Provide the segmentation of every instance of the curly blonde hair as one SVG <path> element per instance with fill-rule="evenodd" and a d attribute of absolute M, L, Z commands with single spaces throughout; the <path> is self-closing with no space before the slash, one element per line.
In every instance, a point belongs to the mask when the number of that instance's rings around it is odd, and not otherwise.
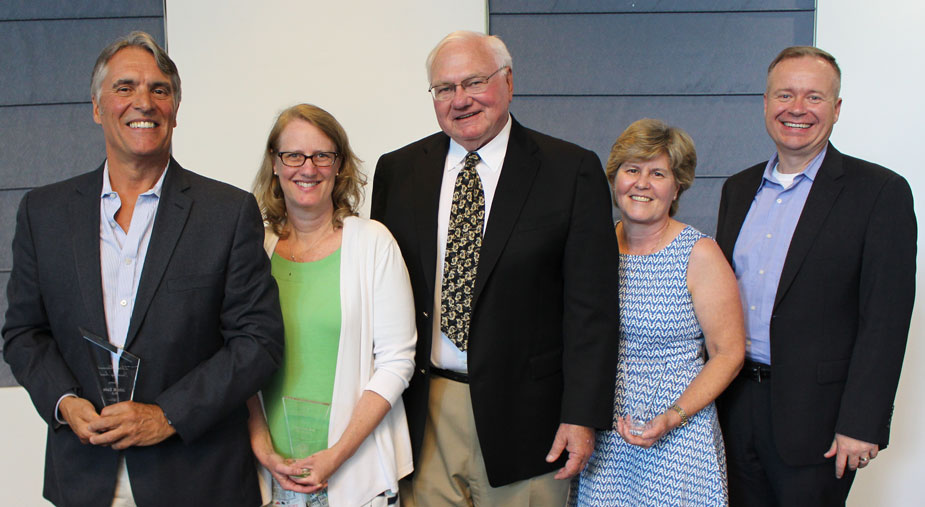
<path fill-rule="evenodd" d="M 336 176 L 332 197 L 334 208 L 332 222 L 335 227 L 342 227 L 344 218 L 357 215 L 362 198 L 362 187 L 366 185 L 366 177 L 359 170 L 360 161 L 351 149 L 347 135 L 340 123 L 329 113 L 322 108 L 309 104 L 299 104 L 288 108 L 279 114 L 269 134 L 263 158 L 254 182 L 253 191 L 265 221 L 281 239 L 288 236 L 286 205 L 278 176 L 274 175 L 273 167 L 278 148 L 279 139 L 284 129 L 294 120 L 303 120 L 317 127 L 333 142 L 340 161 L 340 167 Z"/>

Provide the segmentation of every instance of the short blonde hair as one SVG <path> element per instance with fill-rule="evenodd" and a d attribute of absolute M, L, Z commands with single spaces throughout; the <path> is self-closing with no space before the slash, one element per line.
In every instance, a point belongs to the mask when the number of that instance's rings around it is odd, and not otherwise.
<path fill-rule="evenodd" d="M 317 127 L 334 143 L 340 165 L 335 181 L 332 197 L 334 208 L 332 222 L 335 227 L 342 227 L 344 217 L 358 215 L 358 210 L 362 197 L 362 188 L 366 183 L 366 179 L 359 169 L 360 161 L 351 149 L 345 130 L 333 116 L 322 108 L 309 104 L 298 104 L 283 111 L 277 118 L 269 134 L 262 161 L 255 179 L 253 190 L 264 219 L 274 232 L 282 238 L 286 237 L 287 210 L 279 179 L 274 173 L 273 167 L 278 149 L 279 138 L 286 127 L 295 120 L 303 120 Z"/>
<path fill-rule="evenodd" d="M 678 197 L 691 186 L 694 180 L 697 157 L 693 140 L 683 129 L 672 127 L 660 120 L 646 118 L 636 121 L 626 128 L 613 145 L 605 169 L 607 177 L 612 186 L 618 170 L 623 163 L 630 161 L 647 161 L 664 154 L 668 156 L 670 169 L 679 186 Z M 670 203 L 669 216 L 674 216 L 678 208 L 679 198 Z"/>

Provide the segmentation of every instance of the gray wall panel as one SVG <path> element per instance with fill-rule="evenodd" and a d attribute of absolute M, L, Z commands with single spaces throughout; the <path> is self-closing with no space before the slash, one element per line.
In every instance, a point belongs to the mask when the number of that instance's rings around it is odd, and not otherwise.
<path fill-rule="evenodd" d="M 10 105 L 82 102 L 89 100 L 89 85 L 91 71 L 100 50 L 115 39 L 133 30 L 144 30 L 152 34 L 159 42 L 163 43 L 163 18 L 154 17 L 80 20 L 2 22 L 3 28 L 0 32 L 0 46 L 3 50 L 0 54 L 0 85 L 0 105 Z"/>
<path fill-rule="evenodd" d="M 712 236 L 715 234 L 717 215 L 722 186 L 725 181 L 725 178 L 695 178 L 693 185 L 681 196 L 677 215 L 675 217 L 680 221 L 691 225 L 703 232 Z"/>
<path fill-rule="evenodd" d="M 164 9 L 164 0 L 133 0 L 129 3 L 122 0 L 4 0 L 0 5 L 0 19 L 5 20 L 80 18 L 97 18 L 131 16 L 151 16 L 162 17 Z"/>
<path fill-rule="evenodd" d="M 490 7 L 492 14 L 507 13 L 575 13 L 640 12 L 673 12 L 734 11 L 810 10 L 815 8 L 815 0 L 687 0 L 683 1 L 673 0 L 490 0 Z"/>
<path fill-rule="evenodd" d="M 3 341 L 0 339 L 0 387 L 13 386 L 17 385 L 17 383 L 13 377 L 8 365 L 2 358 Z M 9 272 L 0 272 L 0 287 L 4 287 L 4 290 L 0 291 L 0 316 L 5 315 L 7 307 L 7 297 L 5 288 L 9 278 Z"/>
<path fill-rule="evenodd" d="M 622 131 L 633 121 L 646 117 L 660 119 L 686 130 L 694 140 L 698 155 L 697 174 L 728 176 L 768 157 L 773 151 L 773 144 L 766 134 L 763 119 L 761 96 L 632 97 L 524 97 L 516 96 L 512 105 L 512 112 L 518 120 L 527 126 L 582 145 L 598 153 L 604 165 L 613 143 Z M 522 84 L 515 79 L 515 90 Z"/>
<path fill-rule="evenodd" d="M 5 133 L 0 138 L 0 188 L 19 188 L 43 185 L 64 179 L 96 168 L 106 158 L 101 128 L 92 119 L 91 103 L 81 104 L 68 104 L 10 107 L 0 107 L 0 132 Z"/>
<path fill-rule="evenodd" d="M 13 237 L 15 230 L 15 222 L 17 210 L 20 202 L 27 190 L 0 190 L 0 221 L 3 225 L 0 229 L 0 272 L 8 272 L 12 266 L 12 250 L 11 246 Z M 0 312 L 0 316 L 4 315 Z"/>
<path fill-rule="evenodd" d="M 551 15 L 500 15 L 491 17 L 491 31 L 504 39 L 514 57 L 514 74 L 519 94 L 663 95 L 763 93 L 766 65 L 781 49 L 794 43 L 808 44 L 812 42 L 813 12 L 790 12 L 786 13 L 734 13 Z"/>

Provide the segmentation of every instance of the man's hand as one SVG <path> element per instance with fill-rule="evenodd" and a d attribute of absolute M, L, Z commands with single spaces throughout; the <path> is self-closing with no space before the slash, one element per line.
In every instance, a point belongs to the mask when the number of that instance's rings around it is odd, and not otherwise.
<path fill-rule="evenodd" d="M 150 446 L 161 442 L 176 432 L 173 427 L 169 425 L 162 409 L 156 405 L 139 403 L 128 401 L 108 406 L 101 411 L 99 419 L 89 425 L 90 430 L 98 434 L 90 438 L 90 444 L 110 446 L 114 449 L 120 450 L 133 446 Z"/>
<path fill-rule="evenodd" d="M 554 477 L 556 479 L 568 479 L 580 473 L 586 465 L 593 451 L 594 445 L 594 430 L 589 427 L 561 423 L 559 427 L 551 448 L 546 458 L 546 462 L 552 462 L 558 459 L 564 449 L 568 452 L 568 458 L 565 466 L 558 471 Z"/>
<path fill-rule="evenodd" d="M 68 396 L 63 398 L 58 406 L 58 412 L 83 444 L 90 443 L 90 438 L 98 433 L 90 428 L 90 424 L 100 419 L 92 403 L 85 399 L 74 396 Z"/>
<path fill-rule="evenodd" d="M 850 470 L 855 470 L 867 466 L 877 455 L 879 451 L 879 445 L 866 442 L 836 433 L 829 451 L 824 454 L 824 457 L 829 458 L 835 456 L 835 476 L 839 479 L 843 477 L 846 466 Z"/>

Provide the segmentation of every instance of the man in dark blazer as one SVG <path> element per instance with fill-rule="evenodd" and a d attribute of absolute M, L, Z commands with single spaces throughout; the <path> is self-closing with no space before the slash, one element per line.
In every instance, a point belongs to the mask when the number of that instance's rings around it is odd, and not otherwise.
<path fill-rule="evenodd" d="M 593 428 L 611 428 L 618 333 L 617 282 L 617 252 L 608 187 L 595 153 L 525 128 L 508 114 L 513 86 L 511 57 L 500 38 L 469 32 L 454 32 L 442 40 L 428 56 L 427 66 L 436 115 L 442 131 L 379 158 L 374 181 L 371 216 L 387 225 L 400 246 L 411 276 L 418 319 L 417 371 L 404 397 L 416 460 L 410 491 L 403 483 L 402 503 L 413 499 L 418 506 L 461 505 L 471 501 L 478 505 L 563 505 L 570 477 L 582 470 L 593 448 Z M 478 214 L 476 258 L 458 271 L 474 279 L 462 306 L 469 317 L 468 343 L 460 345 L 450 339 L 442 321 L 450 236 L 460 234 L 450 223 L 463 202 L 458 180 L 468 168 L 467 153 L 477 153 L 476 178 L 484 189 L 484 214 Z"/>
<path fill-rule="evenodd" d="M 249 442 L 245 403 L 278 367 L 282 353 L 282 329 L 277 292 L 262 247 L 263 227 L 254 198 L 245 192 L 184 170 L 170 155 L 170 142 L 180 98 L 180 84 L 175 65 L 147 33 L 135 32 L 105 48 L 97 62 L 91 87 L 94 119 L 102 125 L 108 159 L 98 170 L 28 192 L 19 207 L 8 291 L 9 306 L 3 331 L 5 359 L 48 425 L 44 496 L 58 506 L 136 505 L 140 506 L 260 505 L 260 499 Z M 84 329 L 141 359 L 134 391 L 122 381 L 119 386 L 132 401 L 104 404 L 96 379 L 97 368 L 111 363 L 110 353 L 99 354 L 78 329 Z"/>
<path fill-rule="evenodd" d="M 916 224 L 910 187 L 901 176 L 880 166 L 842 154 L 828 141 L 840 111 L 840 71 L 833 56 L 815 47 L 794 47 L 783 50 L 769 67 L 764 103 L 766 127 L 778 150 L 774 158 L 730 177 L 723 187 L 716 238 L 736 272 L 746 318 L 747 364 L 718 402 L 728 457 L 731 506 L 794 505 L 843 505 L 857 469 L 866 467 L 888 443 L 892 406 L 901 369 L 914 298 L 916 243 Z"/>

